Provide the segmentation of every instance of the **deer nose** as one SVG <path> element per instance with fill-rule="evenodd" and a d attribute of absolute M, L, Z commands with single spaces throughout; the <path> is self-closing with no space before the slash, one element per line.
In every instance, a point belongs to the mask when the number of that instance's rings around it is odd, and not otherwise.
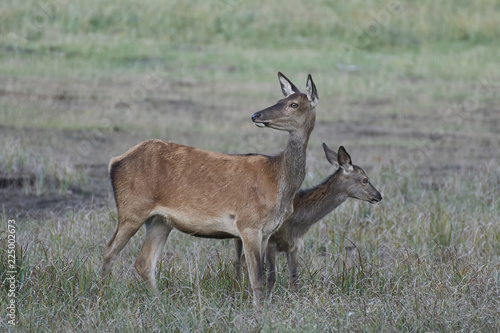
<path fill-rule="evenodd" d="M 256 113 L 254 113 L 251 117 L 252 121 L 254 122 L 259 118 L 261 114 L 258 112 Z"/>

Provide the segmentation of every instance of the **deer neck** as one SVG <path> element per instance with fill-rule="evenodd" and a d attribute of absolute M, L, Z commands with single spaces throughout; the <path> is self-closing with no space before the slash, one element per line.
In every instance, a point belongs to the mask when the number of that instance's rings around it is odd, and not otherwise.
<path fill-rule="evenodd" d="M 312 188 L 300 191 L 296 196 L 294 202 L 294 211 L 292 217 L 289 219 L 296 229 L 294 234 L 301 235 L 306 233 L 310 227 L 339 206 L 349 198 L 342 183 L 339 176 L 341 171 L 337 171 L 337 172 L 325 180 L 324 182 L 317 186 Z"/>
<path fill-rule="evenodd" d="M 310 134 L 312 130 L 304 132 L 290 132 L 286 147 L 282 154 L 282 174 L 281 181 L 283 190 L 282 193 L 282 199 L 286 202 L 291 202 L 299 189 L 305 177 L 306 157 L 306 150 Z"/>
<path fill-rule="evenodd" d="M 310 135 L 314 127 L 315 118 L 314 114 L 303 129 L 289 132 L 288 140 L 284 151 L 273 159 L 277 165 L 279 189 L 279 205 L 276 213 L 281 219 L 279 227 L 283 221 L 289 217 L 293 210 L 293 201 L 305 177 L 306 155 L 306 150 Z M 314 113 L 314 110 L 309 111 Z"/>

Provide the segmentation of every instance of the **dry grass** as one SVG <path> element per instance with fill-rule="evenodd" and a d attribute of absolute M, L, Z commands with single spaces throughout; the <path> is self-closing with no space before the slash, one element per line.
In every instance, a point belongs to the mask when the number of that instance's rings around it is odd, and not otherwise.
<path fill-rule="evenodd" d="M 71 185 L 77 184 L 85 182 L 85 175 L 82 171 L 77 169 L 66 160 L 62 158 L 58 160 L 51 159 L 50 149 L 44 152 L 27 148 L 21 141 L 19 137 L 15 138 L 2 135 L 0 138 L 4 146 L 0 154 L 0 178 L 1 188 L 22 188 L 23 193 L 34 193 L 37 195 L 41 195 L 47 192 L 53 192 L 64 194 L 68 191 Z"/>
<path fill-rule="evenodd" d="M 0 232 L 0 308 L 6 309 L 7 220 L 17 220 L 17 328 L 10 327 L 2 310 L 0 327 L 14 331 L 325 331 L 494 332 L 500 329 L 500 173 L 498 43 L 498 6 L 495 1 L 463 2 L 443 1 L 438 5 L 431 1 L 401 2 L 401 10 L 391 15 L 391 21 L 360 46 L 357 38 L 368 30 L 374 15 L 388 9 L 393 1 L 354 1 L 340 5 L 260 2 L 252 5 L 238 1 L 179 2 L 152 0 L 140 5 L 133 1 L 58 1 L 48 19 L 22 37 L 41 9 L 37 1 L 7 1 L 0 4 L 0 72 L 0 143 L 0 176 L 28 176 L 35 180 L 23 188 L 9 186 L 0 188 L 2 214 Z M 233 275 L 233 244 L 229 241 L 199 239 L 173 232 L 158 266 L 159 287 L 163 292 L 160 300 L 152 299 L 132 266 L 144 238 L 142 229 L 124 249 L 110 279 L 103 284 L 98 277 L 104 248 L 116 227 L 115 206 L 109 194 L 107 162 L 141 140 L 154 137 L 227 153 L 274 153 L 282 149 L 287 135 L 251 126 L 249 115 L 281 98 L 276 71 L 284 71 L 300 88 L 311 71 L 319 91 L 317 121 L 308 150 L 308 174 L 303 186 L 312 186 L 331 173 L 319 145 L 345 145 L 357 165 L 362 166 L 385 198 L 377 206 L 350 200 L 310 230 L 300 264 L 302 290 L 297 294 L 288 293 L 285 257 L 278 258 L 278 280 L 272 300 L 261 310 L 253 309 L 247 278 L 238 286 Z M 342 50 L 342 42 L 357 48 L 349 57 Z M 349 63 L 359 66 L 355 72 L 340 66 Z"/>
<path fill-rule="evenodd" d="M 427 192 L 417 185 L 409 192 L 392 180 L 385 180 L 386 191 L 384 201 L 377 205 L 348 202 L 311 232 L 308 238 L 300 266 L 302 289 L 297 295 L 288 293 L 285 259 L 280 257 L 277 287 L 271 303 L 262 311 L 253 310 L 247 280 L 239 287 L 234 280 L 231 242 L 197 239 L 177 232 L 172 235 L 160 263 L 158 278 L 163 293 L 159 303 L 151 298 L 133 268 L 133 261 L 142 243 L 142 231 L 128 244 L 114 270 L 114 277 L 102 286 L 98 274 L 102 260 L 103 246 L 114 230 L 114 210 L 102 205 L 76 210 L 68 209 L 61 217 L 54 214 L 39 221 L 24 221 L 18 235 L 21 242 L 19 276 L 19 324 L 25 329 L 64 331 L 76 329 L 88 330 L 227 331 L 283 330 L 312 331 L 338 330 L 454 331 L 493 331 L 499 327 L 500 284 L 499 275 L 500 240 L 498 191 L 483 192 L 489 185 L 500 180 L 497 170 L 486 177 L 473 177 L 459 181 L 451 179 L 444 190 Z M 481 196 L 483 205 L 471 204 L 471 197 Z M 373 182 L 380 183 L 381 179 L 374 177 Z M 1 261 L 5 262 L 5 249 Z"/>

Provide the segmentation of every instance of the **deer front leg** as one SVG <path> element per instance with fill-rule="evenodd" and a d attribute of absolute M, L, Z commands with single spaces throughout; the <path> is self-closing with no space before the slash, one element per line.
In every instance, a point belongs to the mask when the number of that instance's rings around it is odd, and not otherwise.
<path fill-rule="evenodd" d="M 241 278 L 242 261 L 243 249 L 243 243 L 241 239 L 239 238 L 235 238 L 234 241 L 235 249 L 236 253 L 235 262 L 234 264 L 235 268 L 236 281 L 239 282 Z"/>
<path fill-rule="evenodd" d="M 276 243 L 272 241 L 271 240 L 268 244 L 266 254 L 266 259 L 267 281 L 267 296 L 270 297 L 276 281 L 276 264 L 275 266 L 277 252 Z"/>
<path fill-rule="evenodd" d="M 262 301 L 263 271 L 263 257 L 261 252 L 262 234 L 261 230 L 250 229 L 246 229 L 241 233 L 242 237 L 242 241 L 245 254 L 250 282 L 253 292 L 253 302 L 254 306 L 258 306 Z"/>
<path fill-rule="evenodd" d="M 298 268 L 298 262 L 299 252 L 297 248 L 290 253 L 287 254 L 287 264 L 289 272 L 289 287 L 293 292 L 297 292 L 298 290 L 299 283 Z"/>

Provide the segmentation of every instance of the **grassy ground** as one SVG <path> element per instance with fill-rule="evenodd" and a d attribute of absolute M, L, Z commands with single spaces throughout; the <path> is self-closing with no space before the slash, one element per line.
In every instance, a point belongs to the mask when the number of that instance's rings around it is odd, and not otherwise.
<path fill-rule="evenodd" d="M 500 133 L 499 72 L 500 6 L 494 1 L 352 1 L 339 5 L 283 1 L 247 3 L 240 1 L 147 1 L 140 4 L 134 1 L 7 1 L 0 4 L 0 200 L 2 208 L 0 235 L 0 307 L 5 310 L 10 301 L 8 280 L 8 220 L 16 220 L 16 328 L 9 325 L 6 310 L 1 311 L 0 328 L 15 331 L 383 331 L 469 331 L 491 332 L 500 330 Z M 280 256 L 277 286 L 271 302 L 260 311 L 253 309 L 247 279 L 239 286 L 234 279 L 231 241 L 197 239 L 174 231 L 159 262 L 158 278 L 162 296 L 158 302 L 151 298 L 132 266 L 144 238 L 142 229 L 127 245 L 105 285 L 98 278 L 104 247 L 117 225 L 107 174 L 107 162 L 141 140 L 154 137 L 227 153 L 275 153 L 284 148 L 286 135 L 251 125 L 250 115 L 282 98 L 275 72 L 282 71 L 301 89 L 308 73 L 312 74 L 320 93 L 316 126 L 309 143 L 306 187 L 316 184 L 332 172 L 322 153 L 321 142 L 333 147 L 345 145 L 356 165 L 362 166 L 385 198 L 378 205 L 349 201 L 324 219 L 308 234 L 300 266 L 302 288 L 298 294 L 288 293 L 286 260 Z"/>

